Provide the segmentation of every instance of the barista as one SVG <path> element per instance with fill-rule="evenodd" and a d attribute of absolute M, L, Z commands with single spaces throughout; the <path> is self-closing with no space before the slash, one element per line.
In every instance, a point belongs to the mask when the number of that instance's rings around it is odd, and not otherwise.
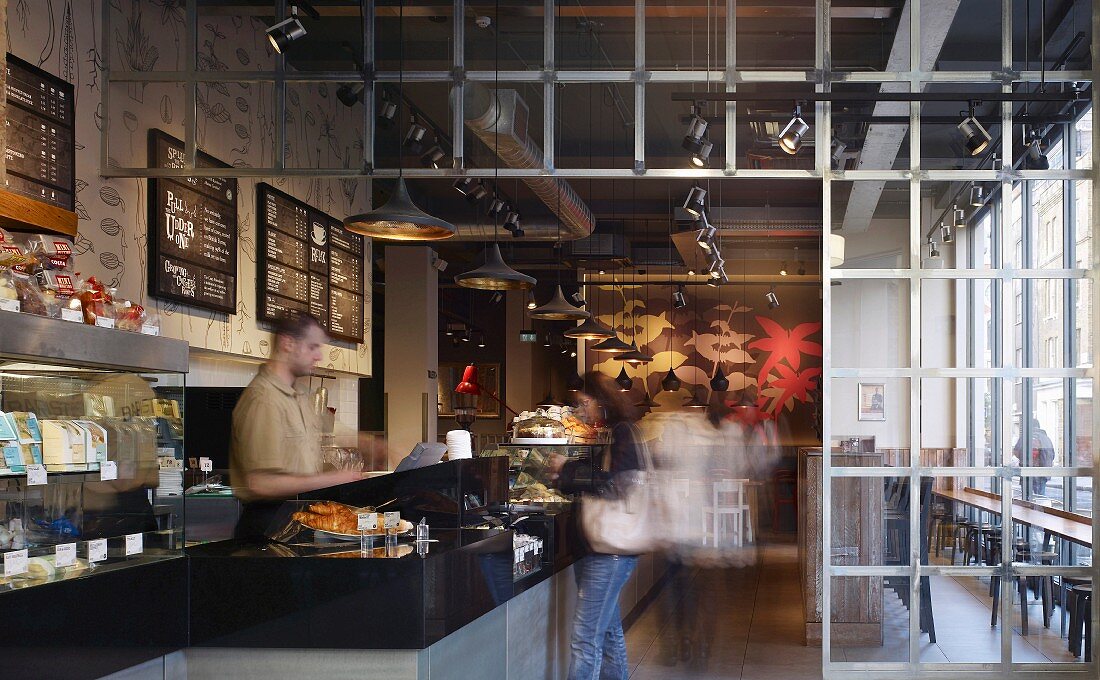
<path fill-rule="evenodd" d="M 234 410 L 230 451 L 231 477 L 235 495 L 242 501 L 242 512 L 235 531 L 236 538 L 258 538 L 263 536 L 283 501 L 305 491 L 337 485 L 361 479 L 361 474 L 353 470 L 322 472 L 321 435 L 319 422 L 306 394 L 294 388 L 295 380 L 310 375 L 313 367 L 322 359 L 322 349 L 328 337 L 316 319 L 306 314 L 298 314 L 280 319 L 274 330 L 272 354 L 244 391 Z"/>

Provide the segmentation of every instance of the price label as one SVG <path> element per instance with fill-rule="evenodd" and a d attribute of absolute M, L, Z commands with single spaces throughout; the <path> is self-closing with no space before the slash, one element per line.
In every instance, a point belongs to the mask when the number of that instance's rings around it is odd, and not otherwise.
<path fill-rule="evenodd" d="M 400 521 L 400 512 L 396 511 L 384 512 L 384 528 L 388 530 L 397 528 Z"/>
<path fill-rule="evenodd" d="M 141 333 L 146 335 L 155 336 L 160 336 L 160 329 L 158 325 L 150 324 L 147 323 L 142 325 L 141 329 Z"/>
<path fill-rule="evenodd" d="M 45 466 L 40 464 L 31 464 L 26 466 L 27 474 L 27 482 L 28 486 L 35 485 L 43 485 L 47 484 L 47 472 Z"/>
<path fill-rule="evenodd" d="M 95 320 L 95 325 L 99 327 L 105 328 L 109 328 L 114 329 L 116 326 L 115 319 L 108 318 L 103 316 L 97 316 Z"/>
<path fill-rule="evenodd" d="M 88 558 L 89 562 L 105 561 L 107 558 L 107 539 L 96 539 L 88 542 Z"/>
<path fill-rule="evenodd" d="M 212 463 L 212 459 L 205 457 L 201 457 L 199 460 L 200 470 L 204 472 L 210 472 L 213 470 Z"/>
<path fill-rule="evenodd" d="M 15 576 L 26 573 L 28 569 L 28 549 L 21 549 L 4 553 L 4 576 L 9 578 Z"/>
<path fill-rule="evenodd" d="M 77 543 L 58 544 L 55 548 L 55 566 L 59 567 L 70 566 L 76 563 L 76 553 Z"/>
<path fill-rule="evenodd" d="M 357 531 L 372 531 L 378 528 L 377 514 L 373 512 L 357 513 Z"/>
<path fill-rule="evenodd" d="M 15 299 L 0 299 L 0 310 L 12 312 L 20 312 L 21 307 L 20 305 L 20 301 Z"/>
<path fill-rule="evenodd" d="M 100 477 L 101 481 L 109 481 L 118 479 L 118 466 L 116 461 L 103 461 L 100 465 Z"/>
<path fill-rule="evenodd" d="M 83 323 L 83 312 L 79 309 L 66 308 L 61 308 L 61 319 L 65 321 Z"/>
<path fill-rule="evenodd" d="M 127 556 L 139 554 L 143 552 L 143 536 L 140 532 L 135 534 L 130 534 L 125 536 L 125 555 Z"/>

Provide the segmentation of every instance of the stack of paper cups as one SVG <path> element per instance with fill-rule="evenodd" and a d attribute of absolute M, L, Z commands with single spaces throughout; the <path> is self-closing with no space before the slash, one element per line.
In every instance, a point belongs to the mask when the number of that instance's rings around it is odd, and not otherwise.
<path fill-rule="evenodd" d="M 471 433 L 465 430 L 449 430 L 446 435 L 446 442 L 448 450 L 448 458 L 452 460 L 464 458 L 472 458 L 472 444 Z"/>

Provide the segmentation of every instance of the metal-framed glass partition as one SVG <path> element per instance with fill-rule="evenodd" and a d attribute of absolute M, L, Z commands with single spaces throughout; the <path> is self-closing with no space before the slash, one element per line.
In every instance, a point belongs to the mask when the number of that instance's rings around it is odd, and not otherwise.
<path fill-rule="evenodd" d="M 363 180 L 397 177 L 399 169 L 378 150 L 378 108 L 399 83 L 451 93 L 449 118 L 438 122 L 437 137 L 448 140 L 447 162 L 438 167 L 404 167 L 406 178 L 510 178 L 714 180 L 820 181 L 822 198 L 821 225 L 845 233 L 845 215 L 834 214 L 834 191 L 839 185 L 873 195 L 888 184 L 906 196 L 907 216 L 894 232 L 896 256 L 832 266 L 831 239 L 822 240 L 824 326 L 822 536 L 826 556 L 834 549 L 833 526 L 849 480 L 886 488 L 930 489 L 928 502 L 899 505 L 889 529 L 893 561 L 822 565 L 823 667 L 827 677 L 875 676 L 940 677 L 971 672 L 1002 677 L 1030 677 L 1036 670 L 1095 678 L 1099 664 L 1020 661 L 1013 587 L 1002 587 L 992 606 L 1006 625 L 987 628 L 997 637 L 993 656 L 933 654 L 925 617 L 945 609 L 929 579 L 971 579 L 968 584 L 1015 583 L 1018 576 L 1097 579 L 1100 573 L 1083 545 L 1063 541 L 1055 564 L 1018 561 L 1012 549 L 972 565 L 942 561 L 930 560 L 923 536 L 934 504 L 949 508 L 950 521 L 990 521 L 989 542 L 1011 547 L 1019 536 L 1014 519 L 1033 504 L 1090 516 L 1100 463 L 1091 451 L 1100 427 L 1100 402 L 1092 398 L 1100 268 L 1092 207 L 1100 196 L 1092 154 L 1099 133 L 1081 117 L 1052 127 L 1045 138 L 1051 169 L 1023 169 L 1003 160 L 1016 158 L 1020 124 L 1013 101 L 1001 101 L 987 123 L 1001 163 L 963 169 L 924 158 L 923 149 L 955 124 L 925 114 L 922 101 L 878 103 L 873 113 L 893 118 L 877 126 L 895 150 L 888 158 L 865 153 L 858 168 L 834 168 L 834 123 L 849 115 L 827 100 L 803 108 L 814 142 L 787 166 L 761 163 L 739 149 L 738 129 L 762 115 L 746 102 L 711 102 L 713 154 L 708 169 L 667 163 L 649 150 L 655 104 L 668 104 L 671 92 L 749 93 L 796 89 L 809 95 L 850 92 L 960 93 L 960 109 L 969 99 L 1095 82 L 1095 56 L 1087 69 L 1035 68 L 1014 43 L 1016 12 L 1027 0 L 989 0 L 987 21 L 1000 26 L 999 46 L 974 46 L 974 61 L 939 65 L 935 57 L 947 34 L 943 13 L 959 4 L 929 0 L 899 2 L 895 39 L 884 68 L 860 68 L 858 57 L 845 57 L 845 69 L 833 66 L 851 46 L 834 44 L 833 25 L 852 14 L 851 3 L 791 2 L 790 21 L 816 36 L 812 45 L 792 45 L 781 65 L 760 57 L 742 23 L 759 14 L 759 4 L 727 0 L 689 2 L 704 40 L 691 33 L 680 54 L 658 51 L 651 40 L 662 2 L 615 3 L 619 10 L 601 24 L 588 18 L 589 0 L 541 0 L 521 15 L 529 49 L 506 56 L 499 73 L 469 21 L 491 5 L 453 0 L 430 17 L 413 13 L 418 29 L 447 33 L 446 49 L 402 68 L 380 41 L 390 40 L 401 2 L 361 0 L 358 14 L 343 6 L 341 19 L 360 23 L 359 68 L 302 71 L 280 54 L 273 70 L 209 70 L 196 61 L 203 15 L 226 11 L 216 3 L 187 0 L 183 47 L 188 68 L 177 71 L 128 69 L 103 45 L 104 109 L 109 119 L 111 86 L 151 83 L 174 85 L 183 102 L 187 162 L 181 168 L 151 168 L 116 162 L 108 133 L 101 136 L 101 173 L 109 177 L 203 176 L 272 177 L 292 175 Z M 196 126 L 202 114 L 198 86 L 211 83 L 261 83 L 276 100 L 272 148 L 282 149 L 287 138 L 286 101 L 298 83 L 362 84 L 362 164 L 345 167 L 287 167 L 282 153 L 273 154 L 269 167 L 196 168 Z M 541 93 L 540 163 L 524 167 L 476 165 L 466 124 L 466 89 L 499 82 Z M 606 168 L 558 161 L 562 95 L 593 84 L 633 135 L 629 155 Z M 834 600 L 863 588 L 880 598 L 886 588 L 907 604 L 904 627 L 891 629 L 892 652 L 861 656 L 845 652 L 845 634 L 832 616 Z M 987 196 L 977 205 L 965 204 L 965 224 L 948 245 L 936 227 L 942 216 L 927 198 L 930 189 L 946 185 L 949 191 L 980 184 Z M 859 466 L 834 464 L 834 441 L 888 430 L 894 457 Z M 857 417 L 861 384 L 884 386 L 887 420 L 865 421 Z M 1084 15 L 1079 33 L 1088 45 L 1100 44 L 1100 2 L 1069 3 Z M 884 329 L 875 352 L 855 355 L 835 339 L 869 332 Z M 988 494 L 991 509 L 980 510 L 936 494 L 969 489 Z M 103 3 L 104 43 L 125 25 L 114 3 Z M 1055 458 L 1030 457 L 1031 442 L 1041 428 L 1051 442 Z M 289 16 L 287 0 L 276 0 L 274 17 Z M 1091 544 L 1100 539 L 1100 524 L 1092 524 Z"/>

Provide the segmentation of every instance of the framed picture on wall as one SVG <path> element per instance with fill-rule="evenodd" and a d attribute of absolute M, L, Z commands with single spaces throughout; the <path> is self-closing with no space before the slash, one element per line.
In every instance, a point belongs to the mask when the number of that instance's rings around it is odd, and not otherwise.
<path fill-rule="evenodd" d="M 859 394 L 858 411 L 858 421 L 885 421 L 885 403 L 884 399 L 885 383 L 859 383 L 858 390 Z"/>
<path fill-rule="evenodd" d="M 477 418 L 498 418 L 502 415 L 499 402 L 490 397 L 488 392 L 500 395 L 500 364 L 477 363 L 478 381 L 483 393 L 477 397 Z M 439 417 L 454 417 L 455 399 L 456 395 L 454 389 L 462 379 L 466 363 L 440 363 L 438 369 L 437 395 L 438 413 Z"/>

